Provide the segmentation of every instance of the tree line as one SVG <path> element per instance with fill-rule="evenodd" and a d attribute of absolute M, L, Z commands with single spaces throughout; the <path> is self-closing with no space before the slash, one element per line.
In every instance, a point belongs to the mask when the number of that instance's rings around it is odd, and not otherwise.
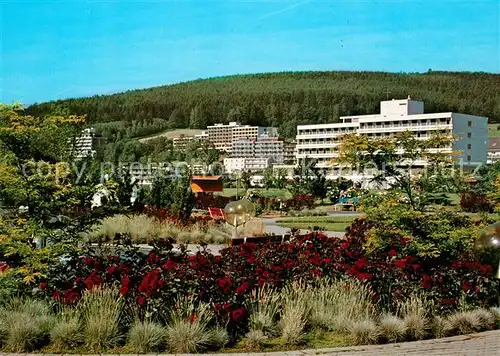
<path fill-rule="evenodd" d="M 188 82 L 146 89 L 128 91 L 123 93 L 54 101 L 31 105 L 27 110 L 29 114 L 40 116 L 55 112 L 87 115 L 90 123 L 110 123 L 102 126 L 102 132 L 113 140 L 152 134 L 168 129 L 183 128 L 204 128 L 208 125 L 220 122 L 239 121 L 246 124 L 277 126 L 282 137 L 291 138 L 295 136 L 297 124 L 318 124 L 338 121 L 340 115 L 371 114 L 379 112 L 379 102 L 388 98 L 404 98 L 408 96 L 425 102 L 425 112 L 456 112 L 486 116 L 494 123 L 500 122 L 500 75 L 485 73 L 453 72 L 402 73 L 332 71 L 328 72 L 290 72 L 229 76 Z"/>

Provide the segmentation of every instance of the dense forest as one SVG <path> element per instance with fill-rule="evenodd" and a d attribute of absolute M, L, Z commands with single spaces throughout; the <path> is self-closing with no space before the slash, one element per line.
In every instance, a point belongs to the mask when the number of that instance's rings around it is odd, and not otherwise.
<path fill-rule="evenodd" d="M 55 101 L 33 105 L 26 109 L 28 113 L 42 116 L 49 113 L 86 114 L 99 135 L 105 137 L 107 143 L 97 150 L 103 159 L 113 161 L 141 161 L 190 160 L 203 161 L 210 150 L 202 154 L 193 147 L 183 152 L 175 152 L 170 139 L 162 137 L 140 143 L 138 138 L 177 128 L 203 128 L 214 123 L 236 121 L 243 123 L 278 127 L 281 137 L 294 138 L 297 124 L 337 122 L 340 116 L 379 113 L 379 101 L 389 98 L 405 98 L 410 94 L 412 98 L 425 101 L 425 112 L 449 111 L 488 116 L 491 122 L 500 122 L 500 74 L 473 73 L 433 72 L 426 73 L 339 72 L 292 72 L 231 76 L 200 80 L 116 94 Z"/>
<path fill-rule="evenodd" d="M 425 112 L 451 111 L 488 116 L 491 122 L 500 122 L 500 74 L 452 72 L 429 72 L 425 73 L 342 72 L 291 72 L 220 77 L 121 93 L 83 98 L 62 100 L 32 105 L 28 108 L 28 112 L 41 115 L 58 110 L 78 114 L 87 114 L 91 122 L 114 122 L 128 122 L 129 132 L 127 136 L 136 136 L 140 133 L 150 134 L 170 128 L 202 128 L 217 122 L 239 121 L 243 123 L 278 126 L 283 137 L 294 137 L 297 124 L 334 122 L 344 115 L 378 113 L 379 101 L 388 98 L 404 98 L 408 96 L 425 101 Z M 139 129 L 137 124 L 132 128 L 133 121 L 142 125 Z"/>

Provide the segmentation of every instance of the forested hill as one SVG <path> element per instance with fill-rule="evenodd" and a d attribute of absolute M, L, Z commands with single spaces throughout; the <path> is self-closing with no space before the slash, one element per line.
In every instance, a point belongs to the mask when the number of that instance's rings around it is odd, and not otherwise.
<path fill-rule="evenodd" d="M 413 98 L 425 101 L 425 112 L 449 111 L 488 116 L 491 122 L 500 122 L 500 75 L 484 73 L 431 72 L 418 74 L 371 72 L 285 72 L 278 73 L 229 76 L 194 81 L 148 89 L 127 91 L 123 93 L 57 101 L 32 105 L 27 109 L 30 114 L 42 115 L 57 110 L 78 114 L 87 114 L 92 122 L 127 121 L 129 126 L 132 121 L 149 122 L 153 117 L 162 119 L 160 124 L 154 120 L 158 128 L 202 128 L 217 122 L 239 121 L 243 123 L 276 126 L 280 127 L 282 136 L 294 137 L 297 124 L 334 122 L 344 115 L 379 113 L 379 100 L 390 98 L 406 98 L 409 94 Z"/>

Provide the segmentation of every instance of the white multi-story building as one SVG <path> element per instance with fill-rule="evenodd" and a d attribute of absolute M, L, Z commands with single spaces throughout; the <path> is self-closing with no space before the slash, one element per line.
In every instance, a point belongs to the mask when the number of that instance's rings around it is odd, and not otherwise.
<path fill-rule="evenodd" d="M 341 123 L 310 125 L 298 125 L 297 130 L 297 159 L 311 158 L 317 161 L 316 168 L 331 168 L 333 159 L 338 157 L 337 147 L 343 135 L 351 133 L 366 135 L 373 138 L 391 137 L 400 132 L 409 131 L 413 132 L 415 136 L 421 139 L 430 138 L 433 133 L 440 133 L 453 135 L 455 141 L 449 148 L 438 148 L 443 152 L 458 152 L 456 159 L 470 166 L 485 163 L 487 156 L 487 118 L 483 117 L 449 112 L 441 113 L 424 113 L 424 102 L 413 100 L 409 99 L 384 101 L 380 102 L 380 114 L 341 117 Z M 416 165 L 425 165 L 427 162 L 416 162 Z"/>
<path fill-rule="evenodd" d="M 259 136 L 256 140 L 255 138 L 249 139 L 238 139 L 233 142 L 232 157 L 239 158 L 270 158 L 274 162 L 279 164 L 283 163 L 284 152 L 283 147 L 283 141 L 281 141 L 276 137 Z"/>
<path fill-rule="evenodd" d="M 271 166 L 273 162 L 271 158 L 261 157 L 250 157 L 246 158 L 234 157 L 224 158 L 224 167 L 225 173 L 231 174 L 237 172 L 242 172 L 244 171 L 249 172 L 262 171 Z"/>
<path fill-rule="evenodd" d="M 93 156 L 96 152 L 93 148 L 94 137 L 95 133 L 94 128 L 87 128 L 83 130 L 82 129 L 82 133 L 79 137 L 75 138 L 73 149 L 73 156 L 75 160 L 80 160 L 89 156 Z"/>
<path fill-rule="evenodd" d="M 201 142 L 210 140 L 209 139 L 209 136 L 207 132 L 205 131 L 203 131 L 199 134 L 194 135 L 195 140 L 201 141 Z"/>
<path fill-rule="evenodd" d="M 292 165 L 296 163 L 296 144 L 295 140 L 290 142 L 284 142 L 283 149 L 283 159 L 284 163 L 288 164 L 292 164 Z"/>
<path fill-rule="evenodd" d="M 231 156 L 235 158 L 251 158 L 255 156 L 255 139 L 251 139 L 241 138 L 234 141 L 233 142 Z"/>
<path fill-rule="evenodd" d="M 277 138 L 279 137 L 263 137 L 261 136 L 256 139 L 254 143 L 254 152 L 256 158 L 268 158 L 272 160 L 273 163 L 282 164 L 284 160 L 284 143 Z"/>
<path fill-rule="evenodd" d="M 208 140 L 212 142 L 216 148 L 227 152 L 231 152 L 233 147 L 233 142 L 242 139 L 249 139 L 256 138 L 260 136 L 277 136 L 277 129 L 273 127 L 265 127 L 245 125 L 241 125 L 236 122 L 231 122 L 226 125 L 220 123 L 207 127 Z"/>
<path fill-rule="evenodd" d="M 241 172 L 245 170 L 245 162 L 246 158 L 240 158 L 232 157 L 230 158 L 224 158 L 224 167 L 225 173 L 231 174 L 235 172 Z"/>
<path fill-rule="evenodd" d="M 181 150 L 185 150 L 188 146 L 189 144 L 195 140 L 195 137 L 193 136 L 181 135 L 180 136 L 172 138 L 173 146 L 176 149 Z"/>

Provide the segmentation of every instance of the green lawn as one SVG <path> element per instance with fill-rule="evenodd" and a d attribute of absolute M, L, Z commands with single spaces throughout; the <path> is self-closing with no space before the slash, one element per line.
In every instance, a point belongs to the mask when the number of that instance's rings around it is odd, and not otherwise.
<path fill-rule="evenodd" d="M 320 216 L 318 217 L 299 217 L 295 218 L 281 219 L 277 221 L 277 225 L 284 227 L 290 228 L 305 229 L 312 229 L 312 227 L 317 226 L 325 230 L 330 231 L 335 231 L 344 232 L 347 227 L 351 224 L 353 220 L 359 216 Z"/>
<path fill-rule="evenodd" d="M 266 197 L 287 198 L 287 199 L 292 197 L 292 194 L 286 189 L 271 189 L 255 188 L 251 188 L 251 190 L 257 192 L 261 196 Z M 222 195 L 225 196 L 236 196 L 236 188 L 224 188 Z M 238 194 L 240 198 L 246 194 L 246 190 L 242 188 L 238 188 Z"/>
<path fill-rule="evenodd" d="M 496 136 L 500 136 L 500 130 L 498 129 L 500 126 L 499 124 L 488 124 L 488 135 L 489 137 Z"/>

